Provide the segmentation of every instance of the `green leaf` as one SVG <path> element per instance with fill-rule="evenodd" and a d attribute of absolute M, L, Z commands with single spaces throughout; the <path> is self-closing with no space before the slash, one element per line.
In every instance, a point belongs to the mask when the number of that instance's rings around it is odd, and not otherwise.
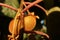
<path fill-rule="evenodd" d="M 16 13 L 15 11 L 5 7 L 2 7 L 2 10 L 3 14 L 9 17 L 10 17 L 14 18 Z M 15 8 L 18 8 L 19 6 L 18 0 L 5 0 L 5 4 L 7 4 Z"/>

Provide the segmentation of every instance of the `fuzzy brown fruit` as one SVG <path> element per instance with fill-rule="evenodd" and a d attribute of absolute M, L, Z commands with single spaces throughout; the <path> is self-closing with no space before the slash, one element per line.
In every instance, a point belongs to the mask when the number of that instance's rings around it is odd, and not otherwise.
<path fill-rule="evenodd" d="M 14 20 L 11 20 L 9 24 L 9 32 L 12 33 L 13 27 Z"/>
<path fill-rule="evenodd" d="M 25 31 L 32 31 L 34 28 L 36 24 L 36 18 L 33 16 L 26 16 L 28 17 L 24 17 L 24 21 Z"/>
<path fill-rule="evenodd" d="M 34 28 L 36 24 L 36 18 L 40 18 L 39 17 L 34 15 L 34 13 L 32 13 L 32 15 L 25 16 L 24 19 L 24 30 L 27 31 L 32 31 Z M 13 26 L 14 20 L 12 20 L 9 25 L 9 30 L 12 34 L 13 28 Z M 18 26 L 19 31 L 21 28 L 23 28 L 22 26 L 20 29 L 20 26 Z"/>

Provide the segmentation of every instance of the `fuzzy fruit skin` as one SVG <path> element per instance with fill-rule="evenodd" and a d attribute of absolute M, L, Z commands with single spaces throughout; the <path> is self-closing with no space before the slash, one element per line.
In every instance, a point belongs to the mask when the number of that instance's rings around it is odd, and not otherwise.
<path fill-rule="evenodd" d="M 10 21 L 9 26 L 9 32 L 12 33 L 13 33 L 13 29 L 14 19 Z M 19 27 L 18 31 L 22 28 L 24 27 L 20 27 L 20 23 L 22 22 L 19 22 L 18 26 L 19 24 L 18 29 Z M 15 34 L 16 34 L 16 33 L 15 32 Z"/>
<path fill-rule="evenodd" d="M 24 30 L 27 31 L 32 31 L 34 28 L 36 24 L 36 17 L 32 16 L 27 16 L 25 17 L 24 18 Z M 13 26 L 14 20 L 12 20 L 9 25 L 9 31 L 11 34 L 13 30 Z M 23 27 L 19 28 L 20 29 Z M 19 26 L 18 25 L 18 27 L 19 27 Z"/>
<path fill-rule="evenodd" d="M 14 20 L 11 20 L 9 24 L 9 32 L 12 33 L 13 27 Z"/>
<path fill-rule="evenodd" d="M 28 16 L 24 18 L 24 21 L 25 31 L 32 31 L 34 28 L 36 24 L 36 18 L 33 16 Z"/>

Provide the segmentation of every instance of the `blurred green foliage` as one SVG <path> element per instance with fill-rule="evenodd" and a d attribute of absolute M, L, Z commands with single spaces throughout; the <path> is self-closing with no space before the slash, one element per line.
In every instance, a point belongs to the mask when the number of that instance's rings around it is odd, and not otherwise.
<path fill-rule="evenodd" d="M 14 17 L 16 13 L 15 11 L 5 7 L 2 7 L 2 11 L 4 14 L 5 15 L 9 17 L 15 18 Z M 18 0 L 5 0 L 5 4 L 7 4 L 15 8 L 18 8 L 19 6 Z"/>

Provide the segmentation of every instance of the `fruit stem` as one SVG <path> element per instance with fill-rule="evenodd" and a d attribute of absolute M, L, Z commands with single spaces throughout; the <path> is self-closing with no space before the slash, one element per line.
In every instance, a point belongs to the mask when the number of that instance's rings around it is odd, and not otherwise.
<path fill-rule="evenodd" d="M 33 5 L 36 6 L 44 11 L 46 14 L 47 16 L 47 10 L 41 6 L 37 4 Z M 25 2 L 25 4 L 32 4 L 29 2 Z"/>
<path fill-rule="evenodd" d="M 23 9 L 22 13 L 29 9 L 29 8 L 42 1 L 43 0 L 37 0 L 33 2 L 25 8 Z"/>

